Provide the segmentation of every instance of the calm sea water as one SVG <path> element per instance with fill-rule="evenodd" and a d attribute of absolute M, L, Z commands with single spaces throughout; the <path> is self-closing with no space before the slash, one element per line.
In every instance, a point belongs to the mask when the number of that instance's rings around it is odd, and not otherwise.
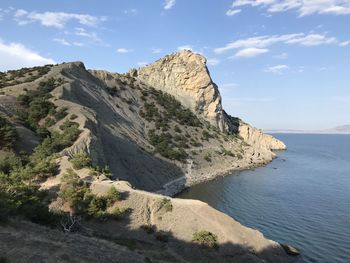
<path fill-rule="evenodd" d="M 350 135 L 322 135 L 300 134 L 280 134 L 275 136 L 287 144 L 288 150 L 278 153 L 278 158 L 268 165 L 254 170 L 238 172 L 230 176 L 220 178 L 214 181 L 202 184 L 185 191 L 178 197 L 183 198 L 199 199 L 228 214 L 243 224 L 259 230 L 268 238 L 284 243 L 292 244 L 303 253 L 297 262 L 325 262 L 330 263 L 343 262 L 350 263 Z"/>

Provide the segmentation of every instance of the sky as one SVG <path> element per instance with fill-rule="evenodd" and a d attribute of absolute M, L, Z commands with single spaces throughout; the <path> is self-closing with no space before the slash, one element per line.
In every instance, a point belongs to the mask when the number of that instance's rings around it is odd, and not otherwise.
<path fill-rule="evenodd" d="M 88 0 L 21 0 L 0 0 L 0 71 L 45 64 L 73 61 L 82 61 L 87 68 L 108 70 L 123 73 L 134 67 L 139 67 L 152 62 L 168 54 L 185 48 L 201 54 L 207 58 L 207 64 L 213 80 L 218 86 L 222 96 L 224 109 L 231 115 L 239 117 L 257 127 L 264 129 L 324 129 L 350 123 L 350 0 L 166 0 Z"/>

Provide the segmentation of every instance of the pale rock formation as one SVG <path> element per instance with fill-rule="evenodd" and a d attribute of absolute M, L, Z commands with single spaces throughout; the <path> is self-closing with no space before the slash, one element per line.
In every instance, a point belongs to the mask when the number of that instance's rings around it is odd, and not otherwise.
<path fill-rule="evenodd" d="M 255 128 L 248 124 L 243 122 L 244 121 L 240 121 L 239 128 L 239 134 L 247 143 L 256 148 L 264 148 L 270 150 L 281 150 L 286 149 L 286 145 L 281 141 L 277 139 L 270 135 L 266 134 L 263 133 L 262 130 Z"/>
<path fill-rule="evenodd" d="M 206 119 L 213 125 L 223 130 L 225 129 L 225 123 L 220 96 L 217 85 L 213 82 L 206 66 L 206 59 L 200 55 L 184 49 L 183 51 L 169 55 L 159 60 L 154 63 L 131 72 L 131 75 L 135 76 L 144 83 L 154 88 L 159 89 L 172 95 L 176 98 L 186 107 L 190 109 Z"/>
<path fill-rule="evenodd" d="M 184 50 L 177 53 L 169 55 L 159 60 L 152 64 L 142 67 L 137 70 L 134 69 L 129 72 L 131 76 L 135 77 L 147 85 L 171 94 L 176 98 L 184 105 L 208 121 L 214 126 L 219 128 L 221 131 L 236 132 L 249 144 L 260 149 L 273 150 L 281 150 L 287 148 L 282 142 L 269 135 L 263 134 L 261 130 L 255 128 L 239 120 L 232 117 L 225 113 L 222 108 L 221 97 L 217 86 L 212 80 L 206 65 L 206 60 L 202 55 L 194 53 L 188 50 Z"/>

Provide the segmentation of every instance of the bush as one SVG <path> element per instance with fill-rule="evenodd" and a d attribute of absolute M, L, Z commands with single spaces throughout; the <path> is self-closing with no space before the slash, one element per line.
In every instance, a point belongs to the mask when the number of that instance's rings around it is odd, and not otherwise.
<path fill-rule="evenodd" d="M 212 138 L 212 136 L 208 131 L 204 130 L 203 129 L 202 135 L 204 140 L 208 140 L 207 141 L 211 138 Z"/>
<path fill-rule="evenodd" d="M 75 114 L 73 114 L 70 116 L 70 120 L 74 120 L 79 117 Z"/>
<path fill-rule="evenodd" d="M 7 148 L 11 148 L 17 139 L 18 137 L 16 129 L 14 127 L 5 117 L 0 114 L 0 149 L 4 147 Z"/>
<path fill-rule="evenodd" d="M 99 219 L 116 218 L 122 215 L 125 211 L 119 208 L 114 208 L 111 212 L 107 212 L 108 208 L 112 206 L 116 201 L 120 200 L 120 193 L 113 187 L 107 192 L 106 196 L 97 196 L 93 194 L 88 186 L 73 170 L 69 169 L 66 174 L 64 174 L 61 180 L 61 185 L 60 189 L 59 196 L 64 202 L 68 203 L 73 213 L 87 217 Z"/>
<path fill-rule="evenodd" d="M 182 132 L 178 125 L 177 124 L 174 128 L 174 131 L 178 133 L 181 133 Z"/>
<path fill-rule="evenodd" d="M 176 148 L 172 141 L 172 137 L 171 134 L 167 133 L 161 133 L 160 135 L 156 135 L 155 130 L 150 130 L 148 134 L 149 140 L 149 141 L 155 148 L 155 152 L 158 153 L 164 157 L 165 157 L 172 160 L 178 160 L 184 162 L 185 162 L 188 155 L 185 151 L 181 146 Z"/>
<path fill-rule="evenodd" d="M 68 108 L 66 107 L 64 107 L 62 108 L 57 111 L 55 111 L 55 113 L 53 115 L 56 120 L 57 121 L 61 120 L 69 114 L 67 112 Z"/>
<path fill-rule="evenodd" d="M 77 170 L 81 169 L 85 167 L 90 167 L 92 163 L 91 162 L 91 158 L 85 152 L 81 152 L 73 155 L 73 156 L 70 160 L 70 161 L 73 165 L 73 168 Z"/>
<path fill-rule="evenodd" d="M 121 195 L 119 191 L 113 186 L 108 190 L 108 191 L 105 197 L 107 201 L 107 206 L 109 207 L 114 205 L 114 203 L 120 200 L 121 200 Z"/>
<path fill-rule="evenodd" d="M 202 246 L 212 248 L 217 247 L 217 235 L 214 234 L 208 231 L 198 231 L 200 232 L 196 232 L 193 234 L 192 241 L 193 241 L 201 245 Z"/>
<path fill-rule="evenodd" d="M 8 174 L 14 170 L 22 166 L 22 162 L 20 157 L 18 157 L 15 153 L 11 152 L 6 154 L 5 154 L 0 157 L 0 172 L 5 173 L 3 174 Z"/>
<path fill-rule="evenodd" d="M 158 203 L 158 211 L 163 209 L 166 212 L 171 212 L 173 210 L 173 206 L 170 199 L 166 198 L 161 199 Z"/>
<path fill-rule="evenodd" d="M 30 159 L 35 162 L 45 158 L 55 153 L 59 152 L 65 148 L 71 146 L 79 136 L 80 132 L 78 128 L 78 124 L 71 122 L 67 120 L 64 124 L 60 126 L 60 129 L 64 131 L 61 133 L 57 132 L 53 132 L 51 136 L 44 139 L 42 143 L 34 149 L 34 151 Z"/>
<path fill-rule="evenodd" d="M 211 156 L 210 152 L 209 154 L 208 152 L 204 157 L 204 158 L 207 162 L 211 162 L 212 161 Z"/>
<path fill-rule="evenodd" d="M 11 216 L 19 216 L 30 221 L 46 225 L 50 225 L 55 224 L 56 216 L 49 212 L 48 206 L 42 202 L 46 196 L 45 192 L 39 190 L 39 186 L 32 184 L 25 183 L 18 177 L 12 175 L 8 175 L 0 174 L 0 220 L 7 220 Z"/>

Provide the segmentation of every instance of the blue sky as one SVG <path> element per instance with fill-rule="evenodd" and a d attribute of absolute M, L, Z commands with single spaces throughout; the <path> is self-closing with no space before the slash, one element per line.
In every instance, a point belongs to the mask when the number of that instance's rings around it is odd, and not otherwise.
<path fill-rule="evenodd" d="M 258 127 L 268 129 L 280 128 L 301 129 L 321 129 L 350 123 L 350 0 L 147 0 L 109 1 L 35 0 L 2 0 L 0 4 L 0 71 L 28 66 L 69 61 L 83 61 L 88 68 L 105 69 L 122 73 L 133 67 L 138 67 L 183 48 L 190 49 L 207 57 L 209 69 L 222 94 L 224 107 L 229 114 L 240 117 Z"/>

